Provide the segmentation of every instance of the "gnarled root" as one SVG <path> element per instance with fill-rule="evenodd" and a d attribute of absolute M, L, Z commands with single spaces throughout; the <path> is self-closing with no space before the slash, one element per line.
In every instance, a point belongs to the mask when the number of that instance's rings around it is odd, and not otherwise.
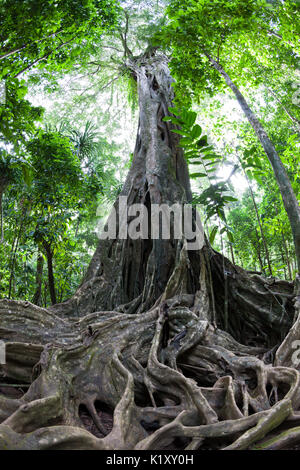
<path fill-rule="evenodd" d="M 265 364 L 262 359 L 265 351 L 262 347 L 243 346 L 222 330 L 216 328 L 206 320 L 200 320 L 187 298 L 177 296 L 166 300 L 148 312 L 134 316 L 117 312 L 95 312 L 77 321 L 60 320 L 55 314 L 27 303 L 7 301 L 0 301 L 1 335 L 7 342 L 7 363 L 1 367 L 0 393 L 0 449 L 163 449 L 180 448 L 191 449 L 204 448 L 233 449 L 260 448 L 281 448 L 299 441 L 300 432 L 292 418 L 300 404 L 299 372 L 293 368 Z M 80 411 L 84 406 L 93 426 L 85 427 Z M 18 398 L 13 395 L 14 387 L 22 382 L 23 392 Z M 283 423 L 292 428 L 273 436 Z M 104 419 L 110 412 L 111 422 Z"/>

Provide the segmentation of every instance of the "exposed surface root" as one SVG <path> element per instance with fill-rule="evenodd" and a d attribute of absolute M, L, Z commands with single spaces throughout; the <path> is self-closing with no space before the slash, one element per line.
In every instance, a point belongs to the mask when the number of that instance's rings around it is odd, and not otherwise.
<path fill-rule="evenodd" d="M 160 303 L 150 311 L 134 316 L 113 311 L 92 313 L 77 321 L 60 319 L 51 312 L 23 302 L 0 301 L 1 336 L 7 343 L 7 363 L 1 367 L 0 393 L 0 449 L 9 449 L 218 449 L 283 448 L 299 443 L 300 430 L 295 424 L 300 401 L 299 373 L 295 368 L 269 364 L 263 361 L 266 349 L 261 346 L 243 346 L 229 334 L 211 325 L 202 309 L 202 320 L 191 299 L 183 295 L 169 298 L 165 295 Z M 274 435 L 283 422 L 288 428 Z"/>

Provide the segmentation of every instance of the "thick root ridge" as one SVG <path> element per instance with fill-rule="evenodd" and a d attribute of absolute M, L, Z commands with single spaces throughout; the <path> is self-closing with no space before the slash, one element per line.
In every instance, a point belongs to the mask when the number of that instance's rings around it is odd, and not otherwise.
<path fill-rule="evenodd" d="M 136 315 L 126 314 L 114 311 L 92 313 L 78 320 L 62 320 L 52 313 L 28 303 L 0 301 L 1 334 L 6 343 L 7 354 L 6 363 L 0 367 L 0 449 L 230 449 L 278 449 L 296 445 L 300 440 L 300 432 L 295 423 L 300 402 L 299 372 L 294 368 L 283 365 L 282 352 L 288 342 L 288 337 L 278 351 L 274 366 L 266 360 L 266 349 L 260 346 L 246 346 L 239 343 L 229 334 L 213 325 L 208 317 L 194 308 L 190 296 L 176 293 L 175 297 L 164 296 L 152 310 Z M 291 331 L 293 341 L 297 336 L 298 322 Z M 93 426 L 87 426 L 88 419 L 82 419 L 82 407 Z M 107 418 L 111 412 L 111 423 Z"/>

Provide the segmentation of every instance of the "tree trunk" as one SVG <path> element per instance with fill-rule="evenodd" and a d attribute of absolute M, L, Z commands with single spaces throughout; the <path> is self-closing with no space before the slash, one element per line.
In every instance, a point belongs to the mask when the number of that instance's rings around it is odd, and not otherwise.
<path fill-rule="evenodd" d="M 253 244 L 253 248 L 257 253 L 257 255 L 259 263 L 260 268 L 262 273 L 265 275 L 265 271 L 264 264 L 262 261 L 260 247 L 259 237 L 256 229 L 255 229 L 257 241 L 257 245 L 256 246 L 254 242 Z"/>
<path fill-rule="evenodd" d="M 241 161 L 240 157 L 238 155 L 238 159 L 241 167 L 243 171 L 245 177 L 247 181 L 251 196 L 256 215 L 257 220 L 259 225 L 261 235 L 263 242 L 267 260 L 269 270 L 269 274 L 272 276 L 273 275 L 272 271 L 271 264 L 268 247 L 265 237 L 262 225 L 260 216 L 258 210 L 257 204 L 256 203 L 255 198 L 250 181 Z"/>
<path fill-rule="evenodd" d="M 38 306 L 42 306 L 42 285 L 43 273 L 44 259 L 43 255 L 39 252 L 37 259 L 36 281 L 36 289 L 35 293 L 33 297 L 32 303 Z"/>
<path fill-rule="evenodd" d="M 21 238 L 24 225 L 29 208 L 24 203 L 24 201 L 21 201 L 22 211 L 19 229 L 14 239 L 12 246 L 10 260 L 10 270 L 11 270 L 9 282 L 9 289 L 8 298 L 11 298 L 13 287 L 14 281 L 14 277 L 15 265 L 17 256 L 17 252 L 19 244 Z"/>
<path fill-rule="evenodd" d="M 6 342 L 7 363 L 1 367 L 0 384 L 0 449 L 187 449 L 210 448 L 243 449 L 251 447 L 284 421 L 287 427 L 294 424 L 292 412 L 300 406 L 299 386 L 300 374 L 295 368 L 271 367 L 272 354 L 267 354 L 266 345 L 275 346 L 291 326 L 294 313 L 292 301 L 294 284 L 277 280 L 271 282 L 257 275 L 250 275 L 213 250 L 207 242 L 197 250 L 189 250 L 186 239 L 123 239 L 121 222 L 114 240 L 101 240 L 81 286 L 70 300 L 46 310 L 26 302 L 0 301 L 0 338 Z M 129 204 L 143 202 L 150 213 L 156 203 L 169 203 L 189 201 L 191 196 L 187 166 L 178 145 L 178 136 L 171 132 L 172 124 L 162 121 L 174 96 L 165 56 L 146 54 L 136 59 L 128 58 L 127 65 L 138 82 L 140 117 L 133 162 L 122 192 Z M 6 383 L 20 383 L 29 385 L 22 396 L 12 398 L 12 391 L 8 386 L 1 388 Z M 130 221 L 121 204 L 116 203 L 116 211 L 125 219 L 125 229 Z M 271 444 L 279 446 L 286 440 L 279 438 Z M 227 305 L 226 318 L 224 314 L 225 301 Z M 225 323 L 229 332 L 222 331 Z"/>
<path fill-rule="evenodd" d="M 285 209 L 287 213 L 290 223 L 293 236 L 298 267 L 298 272 L 300 275 L 300 207 L 290 182 L 288 175 L 282 162 L 274 146 L 270 140 L 266 132 L 254 113 L 252 112 L 243 95 L 219 63 L 214 60 L 208 53 L 204 52 L 212 65 L 223 77 L 228 85 L 235 95 L 240 106 L 255 132 L 264 149 L 272 167 L 279 187 Z"/>
<path fill-rule="evenodd" d="M 9 286 L 8 298 L 11 298 L 13 288 L 15 267 L 16 257 L 17 252 L 18 248 L 21 231 L 21 227 L 13 241 L 13 243 L 11 253 L 10 273 Z"/>
<path fill-rule="evenodd" d="M 120 196 L 127 197 L 128 205 L 140 203 L 146 205 L 150 218 L 152 204 L 170 204 L 187 202 L 191 200 L 191 192 L 187 166 L 182 151 L 178 146 L 179 137 L 171 132 L 172 124 L 161 121 L 168 114 L 168 107 L 172 105 L 173 93 L 172 83 L 165 57 L 144 57 L 144 65 L 139 66 L 132 60 L 127 64 L 138 83 L 140 117 L 132 165 Z M 101 240 L 91 262 L 82 284 L 68 305 L 71 311 L 77 311 L 78 315 L 103 309 L 117 309 L 132 313 L 148 310 L 163 293 L 176 262 L 176 258 L 181 248 L 181 240 L 121 239 L 119 237 L 115 240 Z M 118 200 L 115 205 L 117 217 L 128 219 L 123 207 L 119 209 Z M 198 274 L 192 274 L 188 282 L 192 284 L 196 282 L 194 278 Z M 67 312 L 67 304 L 63 303 L 63 311 Z"/>
<path fill-rule="evenodd" d="M 0 175 L 0 207 L 1 227 L 1 236 L 0 243 L 3 243 L 4 239 L 4 225 L 3 206 L 3 197 L 4 193 L 8 186 L 8 184 L 9 184 L 7 179 L 4 175 Z"/>
<path fill-rule="evenodd" d="M 230 251 L 231 255 L 231 260 L 233 264 L 235 264 L 235 260 L 233 248 L 231 243 L 229 242 Z"/>
<path fill-rule="evenodd" d="M 47 259 L 48 277 L 48 282 L 50 297 L 52 305 L 55 305 L 57 301 L 56 300 L 56 295 L 55 282 L 53 270 L 53 253 L 51 247 L 47 242 L 43 242 L 43 245 Z"/>
<path fill-rule="evenodd" d="M 288 269 L 289 278 L 291 281 L 292 277 L 292 272 L 290 263 L 288 247 L 287 244 L 283 231 L 281 233 L 283 242 L 284 252 L 285 250 L 286 261 Z"/>

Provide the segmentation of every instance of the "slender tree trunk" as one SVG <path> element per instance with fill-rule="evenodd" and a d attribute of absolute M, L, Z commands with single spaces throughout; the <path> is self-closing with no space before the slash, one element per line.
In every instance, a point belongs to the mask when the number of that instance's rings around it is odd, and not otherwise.
<path fill-rule="evenodd" d="M 57 303 L 55 286 L 55 282 L 53 270 L 53 253 L 49 244 L 45 242 L 43 244 L 45 250 L 46 258 L 47 256 L 48 277 L 48 282 L 50 297 L 52 305 L 56 304 Z"/>
<path fill-rule="evenodd" d="M 255 198 L 250 181 L 245 170 L 244 169 L 242 162 L 239 156 L 238 157 L 239 161 L 245 177 L 247 181 L 251 196 L 256 215 L 257 220 L 259 225 L 261 236 L 262 238 L 265 251 L 269 270 L 269 272 L 271 276 L 273 275 L 272 270 L 271 264 L 268 247 L 265 237 L 264 232 L 262 225 L 261 220 Z"/>
<path fill-rule="evenodd" d="M 0 211 L 1 223 L 1 227 L 0 232 L 1 230 L 1 236 L 0 243 L 3 243 L 4 239 L 4 225 L 3 206 L 3 197 L 4 193 L 8 186 L 8 182 L 5 178 L 5 177 L 0 175 Z"/>
<path fill-rule="evenodd" d="M 235 260 L 233 248 L 231 243 L 229 242 L 230 251 L 232 260 L 232 263 L 235 264 Z"/>
<path fill-rule="evenodd" d="M 284 278 L 286 281 L 287 277 L 286 262 L 286 261 L 285 257 L 284 252 L 281 246 L 279 246 L 279 251 L 281 259 L 282 264 L 283 264 L 284 274 Z"/>
<path fill-rule="evenodd" d="M 19 241 L 21 230 L 22 229 L 20 229 L 17 236 L 14 240 L 15 245 L 13 245 L 12 252 L 11 264 L 10 268 L 11 272 L 10 271 L 9 288 L 8 297 L 10 300 L 11 296 L 13 287 L 14 274 L 16 258 L 17 248 L 18 250 Z"/>
<path fill-rule="evenodd" d="M 283 242 L 284 252 L 285 250 L 286 261 L 288 269 L 289 279 L 292 280 L 292 272 L 290 262 L 288 249 L 285 237 L 283 231 L 281 233 Z"/>
<path fill-rule="evenodd" d="M 283 203 L 289 219 L 294 240 L 297 263 L 298 267 L 298 273 L 300 273 L 300 207 L 290 182 L 287 172 L 273 144 L 269 138 L 265 130 L 251 109 L 240 91 L 219 63 L 211 57 L 208 53 L 204 51 L 211 64 L 223 77 L 226 83 L 234 93 L 241 108 L 253 128 L 267 155 L 274 172 L 279 188 L 282 197 Z"/>
<path fill-rule="evenodd" d="M 12 288 L 13 287 L 14 275 L 15 266 L 17 250 L 19 245 L 19 243 L 22 233 L 28 209 L 25 204 L 23 207 L 22 213 L 22 217 L 20 223 L 19 229 L 17 235 L 14 240 L 12 247 L 12 252 L 11 263 L 10 267 L 11 271 L 9 283 L 9 287 L 8 298 L 11 298 Z"/>
<path fill-rule="evenodd" d="M 256 228 L 255 229 L 256 236 L 257 242 L 257 247 L 254 243 L 253 245 L 257 253 L 259 263 L 260 267 L 262 273 L 265 274 L 265 270 L 264 265 L 262 261 L 261 254 L 259 238 Z"/>
<path fill-rule="evenodd" d="M 48 284 L 45 280 L 44 284 L 43 293 L 43 302 L 45 309 L 47 306 L 47 298 L 48 288 Z"/>
<path fill-rule="evenodd" d="M 259 225 L 261 236 L 262 238 L 265 251 L 268 265 L 269 271 L 269 273 L 272 277 L 273 273 L 272 270 L 270 257 L 267 243 L 265 238 L 264 231 L 262 226 L 261 221 L 253 192 L 250 184 L 249 186 L 250 190 L 252 199 L 256 214 Z"/>
<path fill-rule="evenodd" d="M 32 303 L 36 305 L 41 306 L 42 304 L 42 285 L 43 273 L 44 259 L 43 255 L 39 252 L 37 259 L 36 281 L 36 290 L 33 297 Z"/>

